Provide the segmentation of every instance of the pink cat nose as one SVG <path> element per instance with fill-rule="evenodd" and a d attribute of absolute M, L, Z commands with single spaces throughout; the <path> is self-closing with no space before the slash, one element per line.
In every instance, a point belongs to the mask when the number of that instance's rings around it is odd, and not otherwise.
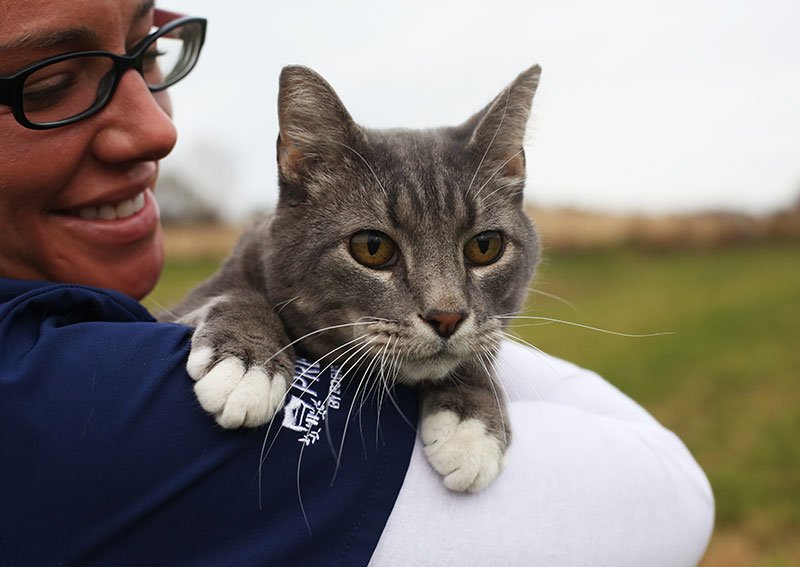
<path fill-rule="evenodd" d="M 448 312 L 436 310 L 431 310 L 422 317 L 442 338 L 448 338 L 454 334 L 460 324 L 467 316 L 467 312 Z"/>

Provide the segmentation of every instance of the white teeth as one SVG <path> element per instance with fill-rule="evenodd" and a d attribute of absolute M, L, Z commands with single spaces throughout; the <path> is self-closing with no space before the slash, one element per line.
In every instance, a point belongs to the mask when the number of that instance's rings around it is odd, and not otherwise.
<path fill-rule="evenodd" d="M 96 220 L 99 215 L 99 210 L 95 207 L 87 207 L 79 210 L 79 215 L 82 219 L 87 220 Z"/>
<path fill-rule="evenodd" d="M 117 217 L 116 212 L 116 208 L 110 205 L 104 205 L 99 208 L 99 218 L 105 220 L 115 220 Z"/>
<path fill-rule="evenodd" d="M 132 199 L 123 201 L 116 206 L 116 216 L 121 219 L 129 217 L 134 214 L 134 204 Z"/>
<path fill-rule="evenodd" d="M 84 207 L 78 211 L 78 215 L 85 220 L 94 220 L 98 219 L 107 220 L 114 220 L 127 218 L 135 214 L 144 208 L 145 202 L 144 192 L 138 194 L 132 199 L 125 200 L 115 205 L 103 205 L 99 207 Z"/>
<path fill-rule="evenodd" d="M 134 208 L 134 212 L 138 212 L 140 210 L 144 208 L 145 201 L 144 192 L 143 192 L 139 194 L 133 199 Z"/>

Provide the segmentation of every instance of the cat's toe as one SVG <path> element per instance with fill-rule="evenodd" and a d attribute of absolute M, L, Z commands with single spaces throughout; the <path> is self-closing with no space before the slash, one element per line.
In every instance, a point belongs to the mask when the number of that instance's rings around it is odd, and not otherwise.
<path fill-rule="evenodd" d="M 488 486 L 502 471 L 504 458 L 503 445 L 500 440 L 488 432 L 484 424 L 478 419 L 461 420 L 453 411 L 441 411 L 431 415 L 423 420 L 421 432 L 427 458 L 436 471 L 444 476 L 444 484 L 448 489 L 459 492 L 479 492 Z"/>
<path fill-rule="evenodd" d="M 206 346 L 193 346 L 188 357 L 186 369 L 189 375 L 196 381 L 203 377 L 206 373 L 214 357 L 214 352 L 213 348 Z"/>
<path fill-rule="evenodd" d="M 263 367 L 252 367 L 248 369 L 239 358 L 230 357 L 220 361 L 195 384 L 195 393 L 201 405 L 205 410 L 214 415 L 218 423 L 224 428 L 231 429 L 241 427 L 254 427 L 267 423 L 282 406 L 289 382 L 288 377 L 279 371 L 271 373 Z"/>
<path fill-rule="evenodd" d="M 224 409 L 226 401 L 243 377 L 246 371 L 245 365 L 240 359 L 233 357 L 222 359 L 209 370 L 198 377 L 194 389 L 196 395 L 202 407 L 209 413 L 218 414 Z"/>
<path fill-rule="evenodd" d="M 228 397 L 222 411 L 217 416 L 217 422 L 222 426 L 228 429 L 242 427 L 256 427 L 269 421 L 282 406 L 287 391 L 288 377 L 279 373 L 269 376 L 263 369 L 254 368 L 247 371 Z"/>

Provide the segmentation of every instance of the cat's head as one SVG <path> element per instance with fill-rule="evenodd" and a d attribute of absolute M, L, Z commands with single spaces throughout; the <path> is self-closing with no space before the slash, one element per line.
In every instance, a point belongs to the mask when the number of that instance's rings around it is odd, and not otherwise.
<path fill-rule="evenodd" d="M 442 378 L 464 362 L 495 352 L 505 316 L 519 309 L 540 254 L 535 232 L 523 209 L 522 191 L 525 181 L 524 134 L 540 73 L 538 65 L 523 72 L 486 107 L 460 126 L 427 130 L 371 130 L 356 124 L 330 85 L 314 71 L 297 66 L 284 68 L 280 78 L 278 159 L 280 196 L 266 262 L 269 293 L 274 303 L 284 302 L 280 314 L 292 339 L 332 326 L 305 339 L 298 347 L 318 357 L 330 351 L 329 361 L 341 354 L 338 363 L 352 366 L 363 356 L 364 366 L 376 356 L 399 365 L 401 377 L 407 381 Z"/>

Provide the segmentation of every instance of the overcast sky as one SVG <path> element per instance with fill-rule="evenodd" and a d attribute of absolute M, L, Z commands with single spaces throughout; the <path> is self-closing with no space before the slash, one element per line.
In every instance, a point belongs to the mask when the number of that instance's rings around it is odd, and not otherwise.
<path fill-rule="evenodd" d="M 274 203 L 277 196 L 275 159 L 277 79 L 282 65 L 303 64 L 316 69 L 333 85 L 357 122 L 370 127 L 423 127 L 458 124 L 485 105 L 522 70 L 537 62 L 544 67 L 526 142 L 530 202 L 621 211 L 665 212 L 716 209 L 768 212 L 800 196 L 800 4 L 797 0 L 722 1 L 684 0 L 661 1 L 629 0 L 539 2 L 406 0 L 402 2 L 298 0 L 294 2 L 245 2 L 241 0 L 162 0 L 162 7 L 209 18 L 207 42 L 196 71 L 172 91 L 182 140 L 164 168 L 184 174 L 205 195 L 215 198 L 227 215 L 234 217 Z"/>

